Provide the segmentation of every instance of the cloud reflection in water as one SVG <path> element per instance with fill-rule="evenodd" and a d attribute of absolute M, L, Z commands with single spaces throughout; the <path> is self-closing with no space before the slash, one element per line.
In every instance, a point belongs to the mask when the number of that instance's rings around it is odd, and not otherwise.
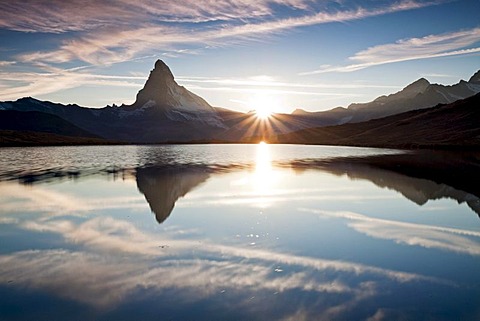
<path fill-rule="evenodd" d="M 446 196 L 461 200 L 471 199 L 472 195 L 426 182 L 416 185 L 417 180 L 384 171 L 367 170 L 360 166 L 330 165 L 302 172 L 273 166 L 269 145 L 258 145 L 256 166 L 243 170 L 217 171 L 207 166 L 155 166 L 138 168 L 127 192 L 120 195 L 115 189 L 122 182 L 111 182 L 108 196 L 84 195 L 55 185 L 41 184 L 25 186 L 12 182 L 1 182 L 0 225 L 10 225 L 28 243 L 26 248 L 9 252 L 4 250 L 0 256 L 0 284 L 8 289 L 26 289 L 77 302 L 98 310 L 113 311 L 148 296 L 164 309 L 172 296 L 178 309 L 207 300 L 211 306 L 221 306 L 232 315 L 265 316 L 272 319 L 316 319 L 321 320 L 368 319 L 375 320 L 408 318 L 407 310 L 417 303 L 410 292 L 428 301 L 428 295 L 418 290 L 426 289 L 440 293 L 460 293 L 458 284 L 450 278 L 430 277 L 427 270 L 389 267 L 369 261 L 368 251 L 360 256 L 322 255 L 335 252 L 308 250 L 298 246 L 323 249 L 321 233 L 337 236 L 338 246 L 361 248 L 362 244 L 351 244 L 348 238 L 359 234 L 370 240 L 389 240 L 388 249 L 397 249 L 394 244 L 402 244 L 412 248 L 440 249 L 442 253 L 479 257 L 478 231 L 398 221 L 390 218 L 369 216 L 350 209 L 356 205 L 399 200 L 399 195 L 370 184 L 393 189 L 415 201 Z M 269 213 L 269 231 L 275 231 L 278 212 L 284 211 L 292 234 L 301 225 L 306 234 L 295 236 L 304 241 L 293 245 L 271 242 L 249 246 L 223 229 L 227 220 L 247 220 L 248 207 L 260 207 Z M 299 208 L 309 206 L 306 213 L 318 219 L 318 215 L 332 219 L 338 225 L 314 225 L 321 228 L 313 233 Z M 42 250 L 34 241 L 40 235 L 54 239 Z M 245 217 L 227 217 L 221 214 L 241 208 Z M 92 188 L 92 182 L 80 180 L 65 185 Z M 189 225 L 181 220 L 181 216 L 198 219 Z M 151 220 L 147 204 L 158 220 L 159 226 Z M 233 231 L 250 232 L 249 226 L 240 226 Z M 395 305 L 397 294 L 407 303 Z M 134 214 L 138 215 L 128 220 L 121 213 Z M 345 226 L 359 233 L 344 233 Z M 303 185 L 305 176 L 312 184 Z M 135 183 L 141 195 L 132 189 Z M 175 215 L 170 216 L 177 204 Z"/>

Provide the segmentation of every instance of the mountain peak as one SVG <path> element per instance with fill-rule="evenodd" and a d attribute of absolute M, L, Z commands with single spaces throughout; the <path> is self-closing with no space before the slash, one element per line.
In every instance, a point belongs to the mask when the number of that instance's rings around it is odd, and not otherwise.
<path fill-rule="evenodd" d="M 470 78 L 468 82 L 471 83 L 476 83 L 480 84 L 480 70 L 478 71 Z"/>
<path fill-rule="evenodd" d="M 150 77 L 152 77 L 152 74 L 155 74 L 157 78 L 160 77 L 166 78 L 169 79 L 174 80 L 174 78 L 173 74 L 170 69 L 165 63 L 165 62 L 159 59 L 155 62 L 154 68 L 151 73 Z"/>
<path fill-rule="evenodd" d="M 191 92 L 184 87 L 177 84 L 169 67 L 161 60 L 157 60 L 143 88 L 137 94 L 135 103 L 131 105 L 134 109 L 147 108 L 155 108 L 155 110 L 163 112 L 168 119 L 176 121 L 198 121 L 216 127 L 224 127 L 222 120 L 217 114 L 214 108 L 207 103 L 204 99 Z"/>
<path fill-rule="evenodd" d="M 424 78 L 421 78 L 410 84 L 406 87 L 405 86 L 404 91 L 419 93 L 423 93 L 427 88 L 430 84 L 428 80 Z"/>
<path fill-rule="evenodd" d="M 303 109 L 299 108 L 297 108 L 290 114 L 295 115 L 303 115 L 309 113 Z"/>
<path fill-rule="evenodd" d="M 143 88 L 138 92 L 134 106 L 139 108 L 151 100 L 153 100 L 158 105 L 169 105 L 168 93 L 172 91 L 169 89 L 175 86 L 179 86 L 175 83 L 174 77 L 169 67 L 161 60 L 157 60 L 153 70 L 151 70 L 150 74 Z"/>

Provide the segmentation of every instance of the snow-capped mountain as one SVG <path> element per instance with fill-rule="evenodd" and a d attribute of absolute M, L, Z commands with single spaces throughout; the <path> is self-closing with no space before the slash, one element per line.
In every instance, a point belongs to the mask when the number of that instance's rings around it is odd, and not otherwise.
<path fill-rule="evenodd" d="M 364 103 L 354 103 L 349 105 L 348 108 L 340 107 L 325 111 L 319 112 L 309 112 L 299 109 L 295 110 L 293 114 L 299 117 L 310 120 L 320 126 L 325 126 L 338 125 L 346 123 L 355 123 L 380 118 L 413 110 L 428 108 L 441 104 L 447 104 L 470 97 L 480 92 L 480 69 L 467 81 L 461 80 L 458 84 L 450 85 L 432 84 L 424 78 L 419 79 L 405 87 L 399 92 L 384 96 L 381 96 L 370 102 Z"/>
<path fill-rule="evenodd" d="M 202 122 L 212 126 L 225 128 L 225 126 L 214 108 L 210 105 L 202 98 L 186 89 L 186 88 L 177 84 L 171 71 L 167 65 L 161 60 L 157 60 L 154 68 L 150 73 L 149 77 L 144 86 L 138 93 L 135 102 L 130 108 L 135 109 L 155 108 L 164 112 L 167 118 L 174 121 L 187 121 Z"/>
<path fill-rule="evenodd" d="M 470 97 L 480 92 L 480 71 L 477 71 L 468 82 L 463 80 L 456 84 L 452 85 L 431 84 L 427 79 L 421 78 L 409 85 L 399 92 L 386 96 L 382 96 L 369 103 L 357 104 L 350 104 L 347 109 L 353 111 L 352 118 L 349 122 L 358 122 L 392 115 L 412 110 L 427 108 L 432 107 L 438 104 L 447 104 Z"/>
<path fill-rule="evenodd" d="M 65 105 L 39 100 L 29 97 L 23 98 L 16 101 L 0 103 L 0 110 L 14 110 L 26 112 L 41 112 L 58 116 L 78 127 L 103 138 L 133 142 L 150 143 L 172 141 L 206 140 L 221 137 L 221 132 L 225 131 L 227 127 L 216 110 L 203 99 L 175 82 L 173 74 L 163 61 L 158 60 L 143 88 L 138 92 L 136 101 L 133 105 L 109 106 L 102 108 L 88 108 L 75 105 Z"/>
<path fill-rule="evenodd" d="M 259 137 L 265 138 L 307 128 L 353 123 L 380 118 L 413 110 L 431 107 L 441 103 L 450 103 L 473 95 L 480 92 L 480 70 L 467 81 L 462 80 L 457 84 L 449 86 L 434 84 L 423 78 L 419 79 L 398 92 L 387 96 L 381 96 L 371 102 L 358 104 L 351 104 L 348 108 L 338 107 L 328 111 L 318 112 L 308 112 L 298 109 L 293 114 L 276 114 L 268 125 L 258 120 L 254 113 L 242 113 L 211 106 L 205 100 L 176 83 L 173 75 L 168 66 L 162 61 L 158 59 L 143 88 L 138 92 L 135 103 L 131 105 L 109 106 L 102 108 L 87 108 L 73 104 L 65 105 L 39 100 L 29 97 L 7 102 L 0 102 L 0 115 L 4 109 L 22 112 L 38 112 L 56 116 L 62 119 L 55 121 L 59 128 L 57 134 L 73 133 L 83 130 L 93 137 L 105 138 L 111 141 L 121 141 L 139 143 L 181 142 L 200 141 L 232 141 L 237 142 L 254 141 Z M 51 131 L 52 126 L 40 126 L 39 122 L 32 122 L 29 131 L 45 132 L 46 128 Z M 0 129 L 25 128 L 13 124 Z M 54 119 L 43 115 L 40 119 Z M 25 117 L 32 120 L 32 114 Z M 14 115 L 17 120 L 19 115 Z"/>

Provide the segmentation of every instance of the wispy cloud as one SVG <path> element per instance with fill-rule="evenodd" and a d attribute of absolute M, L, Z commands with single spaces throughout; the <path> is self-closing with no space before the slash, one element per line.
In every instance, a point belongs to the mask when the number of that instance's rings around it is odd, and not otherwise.
<path fill-rule="evenodd" d="M 281 34 L 296 28 L 327 23 L 352 21 L 402 11 L 420 8 L 437 4 L 437 2 L 430 2 L 406 0 L 397 2 L 388 2 L 366 7 L 348 4 L 336 9 L 328 6 L 329 2 L 316 2 L 309 0 L 223 0 L 215 1 L 209 0 L 163 1 L 141 0 L 134 3 L 126 0 L 88 1 L 30 0 L 20 2 L 0 0 L 0 28 L 23 32 L 56 34 L 52 39 L 53 48 L 31 51 L 27 48 L 0 63 L 2 92 L 0 99 L 9 100 L 24 96 L 48 94 L 85 85 L 124 86 L 140 86 L 132 78 L 110 79 L 85 72 L 76 72 L 54 68 L 66 63 L 85 63 L 91 66 L 105 66 L 135 60 L 148 55 L 175 57 L 182 55 L 200 54 L 214 48 L 252 41 L 266 41 L 271 36 Z M 12 72 L 14 63 L 23 67 L 37 68 L 38 73 L 22 72 L 21 67 Z M 281 90 L 284 94 L 317 95 L 303 90 Z M 227 86 L 220 88 L 199 88 L 203 90 L 231 90 Z M 323 87 L 312 85 L 311 89 Z M 273 84 L 277 87 L 282 84 Z"/>
<path fill-rule="evenodd" d="M 325 66 L 317 70 L 301 73 L 301 75 L 308 75 L 332 72 L 350 72 L 359 70 L 374 66 L 405 61 L 464 55 L 480 53 L 480 47 L 467 48 L 480 42 L 480 27 L 466 30 L 442 34 L 425 36 L 425 37 L 400 40 L 394 43 L 375 46 L 357 53 L 348 59 L 356 63 L 340 66 Z"/>
<path fill-rule="evenodd" d="M 105 197 L 91 198 L 79 197 L 66 193 L 53 190 L 46 187 L 38 186 L 26 192 L 25 187 L 16 183 L 6 182 L 1 182 L 0 185 L 0 214 L 0 222 L 5 222 L 15 217 L 16 213 L 21 212 L 42 212 L 42 219 L 46 219 L 57 216 L 70 215 L 75 215 L 82 216 L 89 212 L 107 209 L 123 208 L 136 209 L 148 208 L 142 196 L 124 197 Z M 18 198 L 20 194 L 22 198 L 22 205 L 20 208 Z"/>
<path fill-rule="evenodd" d="M 20 97 L 41 95 L 86 85 L 125 87 L 131 87 L 140 88 L 146 77 L 128 76 L 120 76 L 96 74 L 78 70 L 67 70 L 59 68 L 55 68 L 45 65 L 44 70 L 37 72 L 16 72 L 0 71 L 0 85 L 5 86 L 0 93 L 0 100 L 13 100 Z M 15 82 L 14 86 L 10 85 Z"/>
<path fill-rule="evenodd" d="M 104 1 L 84 0 L 63 1 L 59 0 L 29 0 L 21 2 L 9 1 L 0 1 L 2 12 L 0 19 L 0 27 L 12 30 L 28 32 L 62 33 L 72 31 L 94 30 L 102 27 L 115 25 L 119 26 L 134 25 L 143 21 L 154 22 L 197 22 L 224 21 L 262 17 L 271 15 L 273 11 L 272 5 L 281 5 L 295 9 L 307 10 L 309 1 L 305 0 L 191 0 L 174 1 L 162 0 L 158 1 L 146 0 L 141 0 L 133 2 L 126 0 L 108 0 Z"/>
<path fill-rule="evenodd" d="M 310 257 L 278 252 L 267 249 L 260 249 L 238 245 L 222 245 L 202 240 L 200 248 L 198 239 L 179 239 L 177 234 L 185 231 L 172 227 L 161 233 L 151 233 L 141 230 L 132 222 L 104 216 L 75 220 L 52 216 L 34 218 L 19 218 L 15 220 L 5 220 L 4 224 L 14 224 L 28 231 L 58 234 L 68 243 L 79 246 L 79 250 L 68 251 L 60 249 L 21 251 L 0 256 L 0 283 L 6 284 L 14 279 L 17 285 L 50 292 L 58 296 L 100 308 L 115 306 L 141 287 L 161 293 L 165 289 L 174 288 L 179 290 L 179 298 L 198 300 L 226 290 L 239 293 L 266 291 L 280 293 L 292 290 L 297 290 L 320 293 L 324 296 L 332 295 L 338 298 L 338 309 L 329 311 L 328 316 L 341 314 L 344 306 L 356 307 L 362 301 L 379 295 L 375 284 L 386 281 L 398 284 L 413 282 L 446 283 L 444 281 L 412 273 L 392 270 L 351 262 Z M 80 275 L 74 272 L 80 267 L 85 272 Z M 189 254 L 195 249 L 195 257 Z"/>
<path fill-rule="evenodd" d="M 480 255 L 480 242 L 474 240 L 473 238 L 480 240 L 480 232 L 469 230 L 444 227 L 396 221 L 369 217 L 358 213 L 341 211 L 328 211 L 308 210 L 307 211 L 330 217 L 343 218 L 352 222 L 348 225 L 357 231 L 372 237 L 396 241 L 394 242 L 428 248 L 433 248 L 448 251 L 473 255 Z"/>
<path fill-rule="evenodd" d="M 125 23 L 115 23 L 96 19 L 103 22 L 99 28 L 98 22 L 92 23 L 96 30 L 64 40 L 58 49 L 50 51 L 29 53 L 20 55 L 18 59 L 25 62 L 38 61 L 53 63 L 58 63 L 70 61 L 77 59 L 96 65 L 109 64 L 127 60 L 147 51 L 171 51 L 172 47 L 180 44 L 225 45 L 225 40 L 230 38 L 233 42 L 246 39 L 255 39 L 259 36 L 277 33 L 299 27 L 335 22 L 342 22 L 356 20 L 401 11 L 414 9 L 434 4 L 409 1 L 396 3 L 380 8 L 367 9 L 363 8 L 333 12 L 323 11 L 312 13 L 306 10 L 302 16 L 271 20 L 270 4 L 281 1 L 259 1 L 260 8 L 252 10 L 255 2 L 245 1 L 238 4 L 228 1 L 223 1 L 219 4 L 213 5 L 209 0 L 209 8 L 222 10 L 220 16 L 235 22 L 209 25 L 209 28 L 179 24 L 164 24 L 161 13 L 157 20 L 146 17 L 136 17 L 135 23 L 129 20 Z M 287 1 L 286 5 L 296 8 L 305 8 L 306 4 L 301 1 Z M 270 18 L 252 22 L 245 22 L 252 14 L 264 16 Z M 191 8 L 202 8 L 197 5 L 192 5 Z M 167 12 L 176 12 L 174 8 Z M 37 26 L 40 32 L 41 27 Z M 86 26 L 90 26 L 86 21 Z"/>
<path fill-rule="evenodd" d="M 264 75 L 260 76 L 255 76 L 247 78 L 222 78 L 192 77 L 185 76 L 176 77 L 176 80 L 181 83 L 190 84 L 212 84 L 226 86 L 244 86 L 257 88 L 261 87 L 278 88 L 278 87 L 285 88 L 300 88 L 323 89 L 351 89 L 374 88 L 397 88 L 397 86 L 392 86 L 380 84 L 356 83 L 310 83 L 277 81 L 272 77 Z"/>

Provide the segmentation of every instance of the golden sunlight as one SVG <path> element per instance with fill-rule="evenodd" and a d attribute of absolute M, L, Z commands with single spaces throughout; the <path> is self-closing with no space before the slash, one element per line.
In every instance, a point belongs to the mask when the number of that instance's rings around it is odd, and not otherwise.
<path fill-rule="evenodd" d="M 272 95 L 268 94 L 261 93 L 263 94 L 257 94 L 252 97 L 249 104 L 255 111 L 258 118 L 263 119 L 267 119 L 271 116 L 275 109 L 278 109 L 279 104 L 279 100 Z"/>
<path fill-rule="evenodd" d="M 257 197 L 256 202 L 258 207 L 266 207 L 270 206 L 273 200 L 272 199 L 276 192 L 276 185 L 279 179 L 279 176 L 277 171 L 273 169 L 271 157 L 270 152 L 270 148 L 268 144 L 262 141 L 257 146 L 256 164 L 255 169 L 253 180 L 254 186 L 254 191 Z"/>

